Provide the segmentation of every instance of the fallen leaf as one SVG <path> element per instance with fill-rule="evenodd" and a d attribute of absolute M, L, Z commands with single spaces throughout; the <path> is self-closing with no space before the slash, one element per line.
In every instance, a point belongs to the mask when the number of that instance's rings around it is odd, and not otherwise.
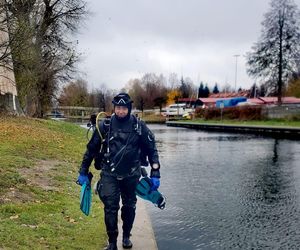
<path fill-rule="evenodd" d="M 11 220 L 16 219 L 20 218 L 19 217 L 19 215 L 14 215 L 16 216 L 10 216 L 10 218 Z"/>
<path fill-rule="evenodd" d="M 29 225 L 27 226 L 33 229 L 37 228 L 39 226 L 35 225 Z"/>
<path fill-rule="evenodd" d="M 75 223 L 75 219 L 71 218 L 69 220 L 70 223 Z"/>

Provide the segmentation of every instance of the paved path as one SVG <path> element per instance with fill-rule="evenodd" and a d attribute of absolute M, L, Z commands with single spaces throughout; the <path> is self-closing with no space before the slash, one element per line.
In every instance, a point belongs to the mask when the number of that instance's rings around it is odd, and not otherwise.
<path fill-rule="evenodd" d="M 130 238 L 133 244 L 133 246 L 132 250 L 158 250 L 154 234 L 151 223 L 150 218 L 146 210 L 145 203 L 139 198 L 138 198 L 136 214 L 136 216 L 133 228 L 131 234 L 132 234 L 131 238 Z M 121 250 L 123 249 L 122 244 L 122 221 L 119 215 L 119 223 L 118 227 L 119 227 L 118 249 Z"/>

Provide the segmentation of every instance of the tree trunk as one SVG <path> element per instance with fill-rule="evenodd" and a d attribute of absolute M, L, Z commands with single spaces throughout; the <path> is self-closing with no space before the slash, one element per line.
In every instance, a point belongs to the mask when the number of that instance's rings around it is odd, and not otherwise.
<path fill-rule="evenodd" d="M 283 30 L 284 22 L 284 18 L 283 13 L 281 16 L 281 12 L 280 10 L 279 19 L 279 64 L 278 81 L 278 104 L 281 105 L 282 103 L 282 84 L 283 86 L 282 78 L 283 62 L 282 64 L 283 58 L 282 50 Z"/>

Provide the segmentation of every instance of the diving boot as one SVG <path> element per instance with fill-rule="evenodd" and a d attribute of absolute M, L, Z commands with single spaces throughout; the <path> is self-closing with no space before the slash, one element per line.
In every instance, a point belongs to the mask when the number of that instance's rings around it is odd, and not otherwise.
<path fill-rule="evenodd" d="M 118 250 L 117 243 L 115 242 L 111 242 L 111 244 L 110 242 L 104 250 Z"/>
<path fill-rule="evenodd" d="M 122 244 L 122 245 L 124 249 L 128 249 L 132 248 L 133 245 L 129 238 L 130 237 L 123 237 Z"/>

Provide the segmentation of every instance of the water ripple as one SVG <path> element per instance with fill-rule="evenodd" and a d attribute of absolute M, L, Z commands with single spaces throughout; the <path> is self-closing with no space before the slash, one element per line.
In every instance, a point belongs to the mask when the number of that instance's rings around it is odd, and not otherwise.
<path fill-rule="evenodd" d="M 162 211 L 150 205 L 147 206 L 151 217 L 158 245 L 160 250 L 169 249 L 277 249 L 300 249 L 300 143 L 296 141 L 280 140 L 249 135 L 227 134 L 197 131 L 185 129 L 172 128 L 155 125 L 151 127 L 157 138 L 161 159 L 161 190 L 167 197 L 167 209 Z"/>

